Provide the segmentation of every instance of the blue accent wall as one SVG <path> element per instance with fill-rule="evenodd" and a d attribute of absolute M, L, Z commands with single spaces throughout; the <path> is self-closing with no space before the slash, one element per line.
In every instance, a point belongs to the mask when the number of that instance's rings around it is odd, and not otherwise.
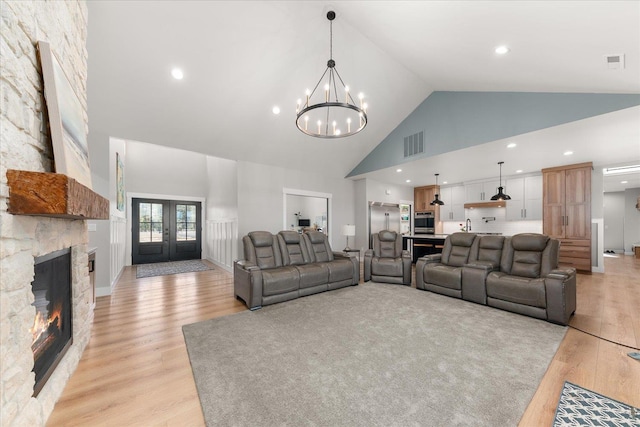
<path fill-rule="evenodd" d="M 615 111 L 640 105 L 640 94 L 545 93 L 505 92 L 451 92 L 439 91 L 431 94 L 397 127 L 346 176 L 350 177 L 419 159 L 473 146 Z M 404 159 L 404 137 L 424 131 L 425 152 Z"/>

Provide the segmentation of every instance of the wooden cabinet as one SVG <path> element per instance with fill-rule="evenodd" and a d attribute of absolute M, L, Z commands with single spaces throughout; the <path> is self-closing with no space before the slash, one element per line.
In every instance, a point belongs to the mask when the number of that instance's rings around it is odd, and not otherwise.
<path fill-rule="evenodd" d="M 429 186 L 415 187 L 414 190 L 414 209 L 416 212 L 437 211 L 436 206 L 429 204 L 434 200 L 436 192 L 439 194 L 439 186 L 433 185 Z"/>
<path fill-rule="evenodd" d="M 490 201 L 492 196 L 498 193 L 498 188 L 500 184 L 498 180 L 493 181 L 488 181 L 475 183 L 465 184 L 465 192 L 466 196 L 465 199 L 467 203 L 473 203 L 477 202 Z M 505 192 L 507 192 L 505 185 Z"/>
<path fill-rule="evenodd" d="M 506 220 L 542 220 L 542 175 L 539 176 L 531 176 L 520 178 L 514 178 L 506 181 L 509 190 L 508 195 L 512 198 L 507 202 L 506 213 Z"/>
<path fill-rule="evenodd" d="M 543 233 L 560 240 L 560 264 L 573 266 L 580 270 L 591 271 L 591 180 L 592 162 L 580 164 L 543 169 Z"/>
<path fill-rule="evenodd" d="M 444 187 L 440 189 L 440 199 L 446 204 L 440 207 L 440 219 L 443 221 L 465 221 L 465 215 L 464 205 L 465 201 L 465 188 L 462 184 L 458 186 Z"/>

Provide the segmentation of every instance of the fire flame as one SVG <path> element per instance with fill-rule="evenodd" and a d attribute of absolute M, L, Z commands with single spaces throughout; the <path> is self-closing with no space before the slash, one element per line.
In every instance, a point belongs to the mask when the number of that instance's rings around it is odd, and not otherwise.
<path fill-rule="evenodd" d="M 47 334 L 50 325 L 51 325 L 55 322 L 58 329 L 61 327 L 62 305 L 61 303 L 57 303 L 52 311 L 46 320 L 41 311 L 37 311 L 34 321 L 33 327 L 29 329 L 29 330 L 32 335 L 32 344 L 36 343 L 40 337 Z"/>

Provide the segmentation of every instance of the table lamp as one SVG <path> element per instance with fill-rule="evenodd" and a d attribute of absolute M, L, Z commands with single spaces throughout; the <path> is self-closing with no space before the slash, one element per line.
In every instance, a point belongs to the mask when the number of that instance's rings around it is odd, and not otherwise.
<path fill-rule="evenodd" d="M 350 250 L 349 245 L 349 236 L 355 236 L 355 225 L 351 225 L 347 224 L 342 227 L 342 233 L 347 239 L 347 243 L 345 248 L 344 251 L 346 251 Z"/>

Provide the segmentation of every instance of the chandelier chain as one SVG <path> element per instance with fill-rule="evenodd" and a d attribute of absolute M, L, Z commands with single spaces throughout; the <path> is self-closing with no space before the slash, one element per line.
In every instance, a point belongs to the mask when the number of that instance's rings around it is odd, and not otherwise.
<path fill-rule="evenodd" d="M 330 59 L 333 59 L 332 48 L 332 26 L 333 22 L 334 21 L 330 20 Z"/>

